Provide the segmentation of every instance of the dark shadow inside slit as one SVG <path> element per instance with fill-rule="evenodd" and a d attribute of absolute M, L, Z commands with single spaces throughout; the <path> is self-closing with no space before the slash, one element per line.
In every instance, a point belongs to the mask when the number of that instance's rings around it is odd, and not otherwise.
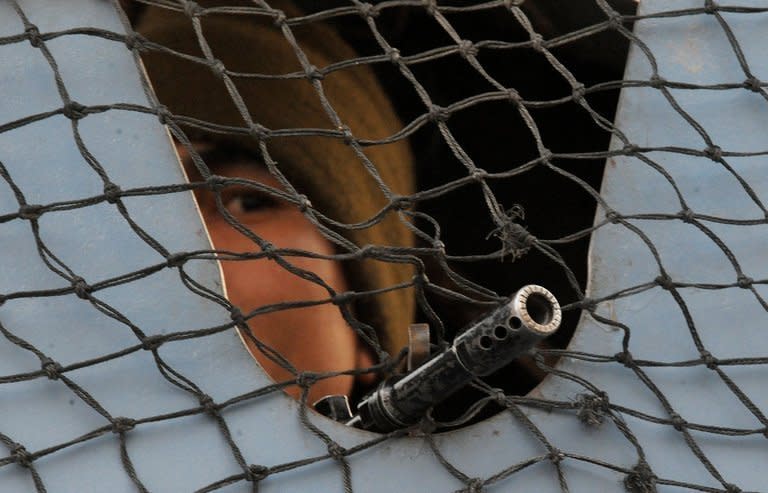
<path fill-rule="evenodd" d="M 599 194 L 606 157 L 588 157 L 589 153 L 606 153 L 612 134 L 600 127 L 586 109 L 572 99 L 573 88 L 545 56 L 528 48 L 504 50 L 480 49 L 476 58 L 488 75 L 506 88 L 514 88 L 525 101 L 539 103 L 526 106 L 539 134 L 539 144 L 515 105 L 507 101 L 485 101 L 452 113 L 444 124 L 476 166 L 491 174 L 527 169 L 507 177 L 486 180 L 500 205 L 516 214 L 513 222 L 544 243 L 562 260 L 562 265 L 535 247 L 519 252 L 511 251 L 502 259 L 483 261 L 453 261 L 448 264 L 457 274 L 507 297 L 526 284 L 539 284 L 550 290 L 564 307 L 562 328 L 539 348 L 545 365 L 555 365 L 558 358 L 546 351 L 567 348 L 581 315 L 578 306 L 586 286 L 588 248 L 597 204 L 589 189 Z M 551 52 L 586 90 L 586 104 L 608 122 L 613 122 L 629 41 L 617 31 L 609 30 L 551 48 Z M 480 185 L 471 183 L 436 198 L 420 202 L 417 208 L 439 222 L 447 254 L 458 257 L 492 253 L 503 247 Z M 409 66 L 435 105 L 445 107 L 498 89 L 458 54 Z M 388 42 L 406 56 L 453 43 L 439 24 L 421 9 L 392 9 L 381 13 L 375 23 Z M 431 189 L 468 176 L 468 167 L 453 154 L 436 124 L 430 122 L 410 137 L 418 165 L 419 191 Z M 530 36 L 504 8 L 447 16 L 451 26 L 466 40 L 526 41 Z M 551 1 L 538 2 L 528 14 L 535 28 L 548 40 L 606 20 L 605 15 L 592 0 L 579 2 L 579 10 L 566 18 Z M 510 395 L 524 395 L 532 391 L 548 374 L 530 358 L 523 358 L 485 379 L 485 383 Z M 414 89 L 394 65 L 376 64 L 377 72 L 406 124 L 428 111 Z M 489 308 L 458 303 L 433 293 L 427 298 L 445 325 L 448 339 Z M 489 392 L 468 387 L 436 408 L 432 417 L 443 423 L 466 417 L 467 410 Z M 381 53 L 361 19 L 340 19 L 334 24 L 361 54 Z M 425 257 L 430 281 L 459 291 L 435 260 Z M 450 429 L 486 419 L 503 409 L 491 401 L 467 419 L 444 429 Z M 635 2 L 619 0 L 610 3 L 623 15 L 633 15 Z M 540 157 L 540 145 L 556 156 L 548 163 L 528 164 Z M 605 82 L 616 82 L 608 89 L 594 89 Z M 426 222 L 418 224 L 425 232 L 434 231 Z M 419 322 L 430 321 L 422 312 Z M 564 266 L 571 271 L 574 285 Z"/>

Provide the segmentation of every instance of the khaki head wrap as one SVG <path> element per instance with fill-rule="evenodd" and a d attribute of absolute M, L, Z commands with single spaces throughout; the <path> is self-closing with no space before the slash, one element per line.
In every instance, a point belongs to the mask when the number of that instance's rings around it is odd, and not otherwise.
<path fill-rule="evenodd" d="M 248 128 L 219 74 L 206 63 L 188 13 L 151 7 L 142 16 L 135 30 L 150 41 L 199 59 L 194 61 L 153 49 L 144 50 L 142 58 L 159 101 L 175 115 L 191 117 L 216 124 Z M 299 192 L 307 195 L 314 209 L 339 222 L 354 223 L 367 220 L 389 203 L 383 192 L 350 145 L 337 137 L 269 137 L 267 149 L 279 169 Z M 278 75 L 304 72 L 297 55 L 272 17 L 261 15 L 240 15 L 207 13 L 199 17 L 204 38 L 216 59 L 230 72 Z M 271 130 L 305 128 L 338 130 L 323 108 L 316 90 L 309 79 L 269 80 L 232 76 L 233 81 L 253 121 Z M 321 82 L 324 94 L 343 122 L 357 139 L 383 139 L 403 128 L 369 66 L 356 66 L 328 74 Z M 412 322 L 414 308 L 413 289 L 400 289 L 357 300 L 354 307 L 357 318 L 373 326 L 384 349 L 393 355 L 406 344 L 408 324 Z M 405 195 L 412 193 L 414 176 L 412 158 L 408 145 L 403 140 L 391 144 L 366 147 L 364 153 L 375 166 L 381 178 L 394 194 Z M 355 58 L 356 54 L 337 34 L 326 26 L 314 24 L 291 28 L 297 41 L 312 65 L 321 69 L 332 63 Z M 410 265 L 373 260 L 344 264 L 346 277 L 352 289 L 358 291 L 386 288 L 411 279 L 413 271 Z M 413 244 L 412 234 L 392 212 L 380 224 L 361 230 L 338 230 L 342 235 L 358 245 L 409 246 Z M 233 144 L 258 152 L 259 141 L 256 136 L 207 133 L 191 128 L 184 129 L 191 139 Z M 269 2 L 273 7 L 282 9 L 289 17 L 297 14 L 292 6 L 283 2 Z M 227 5 L 255 5 L 230 2 L 197 2 L 200 7 Z"/>

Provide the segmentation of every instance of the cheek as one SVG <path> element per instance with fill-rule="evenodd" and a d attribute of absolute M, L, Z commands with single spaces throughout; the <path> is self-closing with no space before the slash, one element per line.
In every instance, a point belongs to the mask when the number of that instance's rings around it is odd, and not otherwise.
<path fill-rule="evenodd" d="M 321 372 L 347 370 L 355 367 L 358 345 L 357 337 L 344 320 L 338 308 L 331 303 L 316 306 L 275 311 L 255 316 L 249 322 L 252 334 L 262 342 L 277 351 L 299 370 Z M 329 297 L 328 291 L 322 286 L 294 275 L 274 261 L 260 259 L 248 261 L 230 261 L 222 263 L 229 298 L 244 314 L 264 306 L 294 301 L 323 300 Z M 250 226 L 254 232 L 277 247 L 299 249 L 322 254 L 333 254 L 333 246 L 302 216 L 284 217 Z M 312 272 L 338 292 L 348 290 L 340 264 L 336 261 L 313 259 L 302 257 L 284 257 L 295 267 Z M 257 246 L 225 224 L 212 224 L 209 228 L 215 248 L 238 252 L 255 251 Z M 328 393 L 348 394 L 352 385 L 352 377 L 345 376 L 320 381 L 311 388 L 309 399 L 310 403 Z M 293 375 L 262 354 L 251 341 L 247 341 L 252 353 L 272 378 L 278 381 L 292 379 Z M 297 397 L 299 390 L 294 388 L 288 392 Z"/>
<path fill-rule="evenodd" d="M 248 261 L 231 261 L 222 263 L 231 297 L 236 297 L 244 304 L 241 308 L 249 310 L 268 303 L 279 303 L 287 301 L 318 300 L 329 298 L 329 293 L 323 286 L 295 275 L 275 261 L 266 259 Z M 250 227 L 254 232 L 277 248 L 296 249 L 329 256 L 335 252 L 332 245 L 307 221 L 302 217 L 296 218 L 291 214 Z M 291 256 L 283 258 L 296 268 L 315 274 L 334 290 L 340 292 L 347 290 L 347 284 L 338 261 L 308 258 L 303 256 Z M 215 248 L 240 252 L 256 252 L 259 248 L 250 240 L 226 225 L 222 225 L 210 231 Z"/>

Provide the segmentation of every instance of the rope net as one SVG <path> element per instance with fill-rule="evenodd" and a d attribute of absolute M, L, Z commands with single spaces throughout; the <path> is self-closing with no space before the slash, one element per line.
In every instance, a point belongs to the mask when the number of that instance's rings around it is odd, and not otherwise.
<path fill-rule="evenodd" d="M 750 91 L 767 100 L 766 84 L 753 73 L 726 16 L 749 15 L 768 23 L 768 8 L 723 6 L 702 0 L 699 7 L 664 11 L 654 17 L 710 16 L 718 21 L 742 70 L 731 82 L 702 86 L 664 79 L 647 44 L 633 34 L 633 24 L 642 20 L 631 1 L 587 0 L 565 7 L 549 2 L 499 0 L 473 3 L 400 0 L 366 3 L 354 0 L 320 2 L 195 2 L 184 0 L 149 0 L 114 2 L 124 19 L 124 33 L 91 26 L 48 32 L 37 27 L 23 2 L 12 1 L 18 32 L 0 38 L 0 48 L 29 44 L 46 60 L 61 102 L 57 108 L 0 123 L 1 134 L 51 118 L 67 118 L 82 161 L 100 180 L 104 192 L 50 203 L 29 203 L 25 189 L 0 154 L 0 182 L 14 197 L 19 209 L 0 214 L 0 228 L 24 223 L 34 236 L 35 250 L 20 253 L 37 256 L 67 287 L 0 292 L 0 303 L 6 308 L 21 300 L 76 296 L 117 322 L 136 337 L 133 346 L 63 364 L 50 349 L 33 344 L 0 314 L 0 331 L 8 344 L 39 359 L 39 369 L 0 375 L 0 389 L 41 378 L 58 382 L 101 417 L 104 425 L 44 449 L 31 449 L 0 424 L 0 470 L 25 467 L 37 492 L 56 491 L 38 464 L 114 432 L 118 439 L 123 467 L 137 491 L 150 491 L 133 462 L 129 441 L 136 430 L 194 415 L 206 416 L 218 428 L 241 472 L 197 488 L 212 492 L 238 484 L 257 490 L 261 481 L 279 482 L 281 474 L 327 460 L 336 462 L 346 491 L 353 491 L 353 458 L 409 435 L 423 441 L 439 462 L 468 492 L 514 482 L 516 475 L 534 465 L 547 462 L 562 491 L 569 491 L 568 464 L 578 463 L 619 473 L 628 492 L 647 492 L 665 484 L 681 491 L 739 492 L 738 478 L 725 478 L 698 443 L 702 436 L 768 436 L 768 421 L 759 403 L 728 376 L 732 370 L 762 368 L 768 356 L 717 359 L 717 349 L 706 345 L 686 299 L 687 290 L 745 289 L 764 312 L 767 303 L 758 288 L 767 280 L 750 278 L 734 250 L 713 231 L 712 222 L 746 228 L 764 226 L 768 212 L 749 180 L 741 177 L 731 160 L 746 155 L 721 148 L 678 102 L 679 90 Z M 312 387 L 343 375 L 354 377 L 353 401 L 371 389 L 372 381 L 397 371 L 407 353 L 388 347 L 386 320 L 369 307 L 416 303 L 414 320 L 429 323 L 433 351 L 446 348 L 460 329 L 529 282 L 547 287 L 560 301 L 565 319 L 558 334 L 509 367 L 470 386 L 411 429 L 396 431 L 347 449 L 310 420 Z M 73 36 L 98 37 L 126 47 L 140 66 L 140 59 L 181 60 L 214 76 L 238 123 L 211 120 L 180 110 L 153 92 L 153 80 L 142 80 L 150 104 L 83 105 L 71 97 L 52 43 Z M 167 126 L 187 166 L 190 182 L 127 188 L 108 173 L 78 132 L 90 116 L 115 111 L 154 115 Z M 107 203 L 163 261 L 99 280 L 87 280 L 46 244 L 45 217 Z M 348 328 L 371 356 L 371 364 L 330 371 L 303 370 L 252 327 L 269 314 L 300 311 L 315 306 L 337 307 Z M 238 331 L 261 363 L 275 367 L 276 382 L 221 403 L 164 360 L 162 348 L 185 340 L 204 345 L 213 334 Z M 159 334 L 135 324 L 99 293 L 164 270 L 173 271 L 191 292 L 231 313 L 220 325 Z M 72 376 L 80 369 L 115 364 L 124 356 L 141 351 L 151 353 L 155 368 L 169 385 L 197 399 L 199 405 L 152 416 L 116 416 Z M 132 216 L 126 200 L 192 191 L 217 211 L 218 216 L 249 248 L 176 252 L 152 236 Z M 255 461 L 245 455 L 227 420 L 233 407 L 259 406 L 265 396 L 288 391 L 302 402 L 297 417 L 306 431 L 327 446 L 328 453 L 291 462 Z M 480 421 L 501 411 L 526 428 L 542 452 L 481 479 L 466 475 L 439 447 L 435 434 Z M 312 187 L 286 170 L 280 141 L 344 147 L 345 167 L 377 186 L 381 195 L 352 220 L 312 196 Z M 609 303 L 660 288 L 675 302 L 698 356 L 686 361 L 633 359 L 633 334 L 642 329 L 604 315 Z M 690 208 L 657 151 L 688 155 L 721 167 L 736 178 L 763 216 L 747 220 L 716 217 Z M 597 230 L 622 227 L 643 240 L 658 269 L 655 278 L 596 299 L 585 296 L 589 239 Z M 686 421 L 648 369 L 674 370 L 706 366 L 728 387 L 731 396 L 754 416 L 754 427 L 732 427 Z M 234 271 L 251 262 L 266 260 L 285 275 L 317 287 L 318 298 L 273 300 L 245 308 L 187 275 L 188 264 L 216 258 Z M 638 221 L 682 221 L 698 229 L 731 261 L 733 283 L 692 283 L 671 274 Z M 705 143 L 704 148 L 642 147 L 612 123 L 620 89 L 631 87 L 657 90 Z M 614 211 L 599 191 L 606 160 L 631 156 L 665 177 L 678 194 L 681 213 L 636 214 Z M 258 192 L 261 198 L 299 213 L 332 247 L 329 252 L 275 245 L 231 211 L 227 194 L 235 188 Z M 230 17 L 280 37 L 295 69 L 278 73 L 253 73 L 228 65 L 209 34 L 214 23 Z M 533 408 L 572 416 L 575 426 L 615 427 L 635 452 L 635 463 L 615 463 L 573 452 L 527 416 Z M 669 430 L 696 456 L 706 474 L 698 483 L 656 474 L 628 418 Z M 396 114 L 396 129 L 378 132 L 365 127 L 366 101 L 356 103 L 357 118 L 337 109 L 339 95 L 329 85 L 362 67 L 374 73 L 377 83 L 360 76 L 363 85 L 380 84 Z M 611 394 L 557 363 L 579 361 L 631 370 L 635 386 L 653 394 L 665 413 L 654 415 L 614 403 Z M 249 104 L 249 81 L 277 84 L 302 84 L 314 94 L 314 106 L 282 107 L 301 123 L 305 111 L 311 123 L 275 128 L 259 118 L 261 109 Z M 622 350 L 613 355 L 566 349 L 582 315 L 622 333 Z M 193 53 L 160 44 L 138 26 L 153 14 L 181 20 L 198 44 Z M 573 381 L 583 389 L 576 400 L 555 400 L 530 392 L 545 378 Z M 274 183 L 219 172 L 220 160 L 258 160 Z M 640 50 L 654 70 L 647 80 L 622 79 L 628 47 Z M 320 66 L 305 40 L 318 31 L 317 43 L 336 35 L 348 45 Z M 392 160 L 412 158 L 415 187 L 395 187 Z M 337 261 L 350 285 L 341 289 L 308 267 Z M 329 196 L 355 210 L 358 197 L 332 189 Z M 384 271 L 400 272 L 368 285 L 355 279 Z M 210 153 L 210 143 L 229 148 L 223 158 Z M 179 79 L 179 94 L 195 80 Z M 387 234 L 364 236 L 378 227 Z"/>

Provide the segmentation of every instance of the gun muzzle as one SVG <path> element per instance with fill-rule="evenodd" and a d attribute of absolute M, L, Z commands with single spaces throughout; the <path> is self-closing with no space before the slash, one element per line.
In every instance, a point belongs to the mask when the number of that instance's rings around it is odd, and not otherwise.
<path fill-rule="evenodd" d="M 388 379 L 358 405 L 356 416 L 346 423 L 351 426 L 385 432 L 410 426 L 418 422 L 430 408 L 462 388 L 474 378 L 490 375 L 527 352 L 541 340 L 557 331 L 561 321 L 561 312 L 558 300 L 546 289 L 537 285 L 527 285 L 520 289 L 508 302 L 497 308 L 456 337 L 451 347 L 433 357 L 414 371 L 399 379 Z"/>

